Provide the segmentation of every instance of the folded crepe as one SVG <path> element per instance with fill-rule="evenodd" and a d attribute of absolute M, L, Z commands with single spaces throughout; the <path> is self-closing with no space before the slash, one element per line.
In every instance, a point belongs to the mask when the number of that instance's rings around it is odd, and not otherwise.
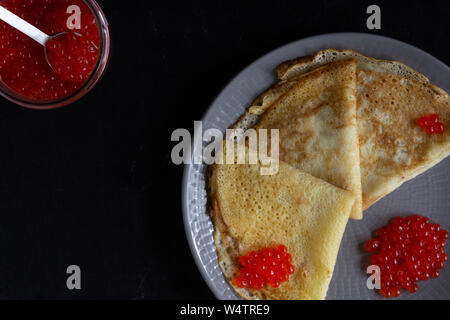
<path fill-rule="evenodd" d="M 252 107 L 234 127 L 246 129 L 252 126 L 256 129 L 279 129 L 279 155 L 281 160 L 312 175 L 355 194 L 356 200 L 350 216 L 355 219 L 362 219 L 362 196 L 356 114 L 356 61 L 349 60 L 330 64 L 313 71 L 295 81 L 287 82 L 286 86 L 279 86 L 274 88 L 278 96 L 266 107 L 267 101 Z M 250 116 L 256 117 L 258 121 L 253 121 Z"/>
<path fill-rule="evenodd" d="M 305 57 L 283 63 L 277 69 L 280 82 L 259 96 L 241 119 L 239 123 L 254 125 L 261 119 L 261 115 L 268 110 L 300 80 L 314 70 L 340 61 L 357 60 L 357 116 L 362 186 L 363 209 L 367 208 L 387 194 L 391 192 L 407 181 L 417 176 L 441 161 L 450 154 L 450 129 L 446 130 L 443 135 L 427 135 L 425 131 L 417 125 L 417 119 L 432 114 L 438 114 L 441 122 L 450 128 L 450 97 L 445 91 L 431 84 L 426 77 L 401 62 L 377 60 L 350 50 L 341 51 L 329 49 L 318 53 L 313 57 Z"/>
<path fill-rule="evenodd" d="M 261 175 L 261 163 L 245 164 L 215 164 L 210 169 L 209 192 L 212 209 L 211 213 L 215 228 L 215 240 L 220 266 L 227 280 L 239 295 L 247 299 L 279 299 L 283 300 L 324 299 L 331 279 L 343 233 L 356 197 L 348 191 L 336 187 L 297 169 L 283 162 L 279 162 L 279 171 L 274 175 Z M 238 261 L 239 257 L 255 250 L 276 246 L 281 244 L 285 245 L 292 256 L 295 271 L 286 282 L 282 283 L 278 288 L 267 286 L 260 290 L 251 290 L 236 287 L 232 280 L 237 274 L 240 267 Z"/>

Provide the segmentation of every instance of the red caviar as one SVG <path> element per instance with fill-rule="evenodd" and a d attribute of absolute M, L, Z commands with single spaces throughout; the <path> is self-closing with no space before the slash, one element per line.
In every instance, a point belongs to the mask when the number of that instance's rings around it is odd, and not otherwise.
<path fill-rule="evenodd" d="M 53 35 L 63 32 L 70 32 L 71 36 L 58 38 L 47 42 L 47 55 L 53 68 L 49 66 L 45 57 L 44 49 L 41 45 L 2 21 L 0 21 L 0 80 L 9 88 L 18 94 L 35 100 L 48 101 L 64 98 L 79 89 L 92 73 L 98 61 L 100 44 L 100 34 L 98 25 L 93 13 L 86 3 L 82 0 L 0 0 L 0 5 L 16 14 L 49 35 Z M 70 6 L 77 6 L 80 10 L 80 24 L 69 29 L 71 18 L 75 11 L 68 10 Z M 79 37 L 73 37 L 73 32 L 78 33 Z"/>
<path fill-rule="evenodd" d="M 419 118 L 417 122 L 418 125 L 425 130 L 425 131 L 428 135 L 439 134 L 443 134 L 445 131 L 445 124 L 439 121 L 439 115 L 435 114 L 431 114 L 431 115 Z"/>
<path fill-rule="evenodd" d="M 47 59 L 51 66 L 54 72 L 58 75 L 61 80 L 76 83 L 82 83 L 87 80 L 98 59 L 98 49 L 96 45 L 90 41 L 84 41 L 82 36 L 77 33 L 64 33 L 46 42 L 47 55 Z"/>
<path fill-rule="evenodd" d="M 253 251 L 239 258 L 239 262 L 241 266 L 239 274 L 234 280 L 235 285 L 241 288 L 261 289 L 266 285 L 270 285 L 275 288 L 279 287 L 281 283 L 287 281 L 290 275 L 294 273 L 295 269 L 292 263 L 292 258 L 285 245 L 280 245 L 275 248 L 268 248 L 258 251 Z"/>
<path fill-rule="evenodd" d="M 448 258 L 444 248 L 450 233 L 442 229 L 440 225 L 431 223 L 428 218 L 415 215 L 408 217 L 396 217 L 386 226 L 378 230 L 375 238 L 367 242 L 365 246 L 367 251 L 374 253 L 370 258 L 371 265 L 376 265 L 380 267 L 381 285 L 380 294 L 385 297 L 398 297 L 401 293 L 402 288 L 410 292 L 416 292 L 418 289 L 418 281 L 439 277 L 440 272 Z"/>

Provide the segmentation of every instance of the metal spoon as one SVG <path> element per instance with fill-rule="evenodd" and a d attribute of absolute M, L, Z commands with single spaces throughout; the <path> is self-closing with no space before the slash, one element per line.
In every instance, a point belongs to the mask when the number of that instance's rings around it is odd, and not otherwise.
<path fill-rule="evenodd" d="M 46 44 L 49 40 L 54 39 L 64 36 L 70 32 L 63 32 L 50 36 L 43 32 L 37 28 L 13 13 L 1 6 L 0 7 L 0 20 L 2 20 L 8 24 L 31 38 L 40 44 L 44 47 L 44 52 L 45 58 L 50 67 L 53 68 L 47 56 L 47 48 Z M 72 33 L 78 36 L 82 36 L 76 33 Z"/>

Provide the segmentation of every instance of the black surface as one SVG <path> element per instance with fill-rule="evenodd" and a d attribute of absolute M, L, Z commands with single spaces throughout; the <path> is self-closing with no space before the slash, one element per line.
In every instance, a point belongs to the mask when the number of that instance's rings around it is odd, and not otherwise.
<path fill-rule="evenodd" d="M 171 3 L 142 0 L 126 2 L 99 0 L 112 26 L 113 42 L 113 59 L 105 77 L 90 94 L 72 105 L 54 111 L 35 111 L 22 108 L 2 99 L 0 113 L 0 298 L 33 299 L 37 298 L 204 299 L 214 298 L 197 270 L 187 244 L 181 213 L 181 187 L 182 167 L 173 165 L 170 160 L 170 135 L 175 128 L 193 129 L 193 120 L 199 120 L 212 100 L 235 74 L 260 56 L 291 41 L 317 34 L 354 31 L 381 34 L 404 41 L 423 49 L 449 65 L 450 61 L 448 38 L 450 10 L 444 1 L 376 1 L 382 7 L 382 30 L 373 32 L 366 29 L 366 8 L 374 1 L 304 1 L 240 2 Z M 66 287 L 66 266 L 76 264 L 82 268 L 82 291 L 69 291 Z"/>

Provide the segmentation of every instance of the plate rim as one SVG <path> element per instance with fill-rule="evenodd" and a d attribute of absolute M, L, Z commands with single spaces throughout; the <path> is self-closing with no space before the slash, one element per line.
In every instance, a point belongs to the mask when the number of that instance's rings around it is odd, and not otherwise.
<path fill-rule="evenodd" d="M 289 47 L 300 42 L 304 42 L 327 37 L 364 37 L 386 41 L 403 46 L 411 50 L 415 50 L 421 54 L 432 60 L 443 68 L 450 71 L 450 67 L 442 61 L 429 53 L 415 46 L 400 40 L 387 36 L 361 32 L 337 32 L 335 33 L 328 33 L 315 35 L 295 40 L 274 49 L 259 57 L 236 74 L 226 83 L 208 106 L 201 118 L 201 122 L 208 117 L 212 111 L 212 108 L 217 102 L 226 89 L 240 76 L 269 55 L 275 55 Z M 210 279 L 199 256 L 199 252 L 191 234 L 191 227 L 188 220 L 188 205 L 187 200 L 189 171 L 193 164 L 184 164 L 182 179 L 182 186 L 181 193 L 183 222 L 186 236 L 191 253 L 199 272 L 216 299 L 220 300 L 224 299 L 222 294 Z"/>

